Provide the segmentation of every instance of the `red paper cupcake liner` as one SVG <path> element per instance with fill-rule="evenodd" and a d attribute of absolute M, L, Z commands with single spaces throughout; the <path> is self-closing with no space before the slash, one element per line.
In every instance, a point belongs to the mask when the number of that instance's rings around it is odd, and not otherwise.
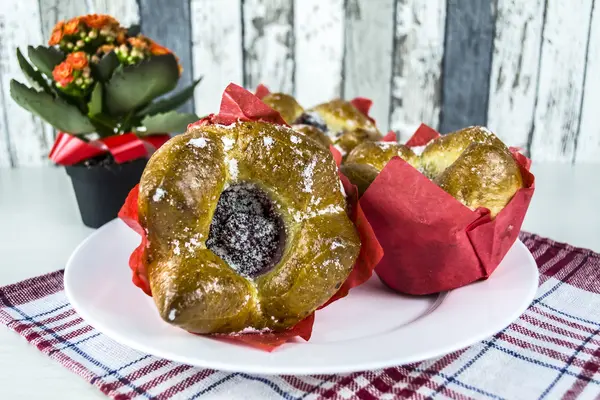
<path fill-rule="evenodd" d="M 425 295 L 454 289 L 490 276 L 516 240 L 532 196 L 534 192 L 534 176 L 529 172 L 530 160 L 515 150 L 510 150 L 520 168 L 524 185 L 496 217 L 491 219 L 489 210 L 481 207 L 473 212 L 399 157 L 394 157 L 385 167 L 360 199 L 360 204 L 385 253 L 376 270 L 379 277 L 391 288 L 405 294 Z M 408 142 L 414 146 L 424 145 L 440 134 L 423 124 Z"/>
<path fill-rule="evenodd" d="M 366 282 L 371 276 L 376 266 L 383 256 L 383 251 L 358 201 L 358 190 L 347 178 L 340 173 L 340 177 L 347 195 L 348 209 L 348 215 L 355 225 L 361 241 L 361 249 L 357 260 L 349 276 L 337 292 L 322 308 L 347 295 L 349 290 Z M 236 85 L 231 84 L 225 89 L 219 114 L 212 114 L 189 126 L 212 124 L 221 124 L 226 125 L 241 121 L 262 121 L 286 125 L 279 114 L 258 99 L 255 95 Z M 119 213 L 119 217 L 131 228 L 141 236 L 141 243 L 132 253 L 129 260 L 129 265 L 132 271 L 132 282 L 148 295 L 152 295 L 146 270 L 144 253 L 147 246 L 146 232 L 140 224 L 138 214 L 138 202 L 139 188 L 137 185 L 129 194 L 122 208 Z M 210 335 L 215 338 L 247 345 L 266 351 L 270 351 L 287 342 L 295 340 L 299 337 L 305 340 L 309 340 L 312 332 L 314 313 L 293 327 L 283 332 L 231 335 Z M 335 152 L 333 155 L 339 165 Z"/>

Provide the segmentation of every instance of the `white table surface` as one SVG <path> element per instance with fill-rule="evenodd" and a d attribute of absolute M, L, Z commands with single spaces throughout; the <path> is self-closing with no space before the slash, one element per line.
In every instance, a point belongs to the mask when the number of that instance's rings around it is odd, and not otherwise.
<path fill-rule="evenodd" d="M 26 169 L 0 170 L 0 286 L 63 268 L 71 252 L 93 230 L 83 226 L 80 220 L 77 207 L 68 177 L 62 168 L 47 167 Z M 532 169 L 536 177 L 536 191 L 522 229 L 577 246 L 590 248 L 600 253 L 600 165 L 534 164 Z M 104 399 L 100 391 L 38 351 L 17 334 L 0 326 L 0 399 Z"/>

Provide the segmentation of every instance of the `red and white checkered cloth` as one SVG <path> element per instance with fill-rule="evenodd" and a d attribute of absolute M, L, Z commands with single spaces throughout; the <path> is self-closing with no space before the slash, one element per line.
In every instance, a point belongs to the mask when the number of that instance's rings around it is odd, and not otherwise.
<path fill-rule="evenodd" d="M 552 241 L 535 235 L 523 233 L 521 238 L 534 255 L 540 269 L 540 286 L 536 298 L 522 317 L 501 332 L 473 346 L 438 359 L 397 367 L 351 374 L 307 376 L 259 376 L 202 369 L 172 362 L 135 351 L 113 341 L 88 325 L 74 312 L 63 291 L 63 272 L 59 271 L 0 288 L 0 322 L 21 335 L 38 349 L 99 388 L 105 394 L 115 399 L 171 398 L 184 399 L 236 399 L 355 399 L 448 398 L 457 399 L 474 398 L 511 399 L 600 398 L 600 254 Z"/>

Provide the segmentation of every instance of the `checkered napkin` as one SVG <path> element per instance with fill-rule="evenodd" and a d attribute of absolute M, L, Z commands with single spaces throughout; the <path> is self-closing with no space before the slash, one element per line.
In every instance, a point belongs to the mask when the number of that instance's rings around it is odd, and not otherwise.
<path fill-rule="evenodd" d="M 0 321 L 22 336 L 38 349 L 99 388 L 105 394 L 115 399 L 171 398 L 184 399 L 330 399 L 450 398 L 455 399 L 475 398 L 510 399 L 600 398 L 600 254 L 556 242 L 524 232 L 521 237 L 536 259 L 540 272 L 540 286 L 536 298 L 523 316 L 501 332 L 473 346 L 438 359 L 387 369 L 340 375 L 288 376 L 261 376 L 202 369 L 172 362 L 135 351 L 113 341 L 88 325 L 74 312 L 63 291 L 63 272 L 59 271 L 0 288 Z"/>

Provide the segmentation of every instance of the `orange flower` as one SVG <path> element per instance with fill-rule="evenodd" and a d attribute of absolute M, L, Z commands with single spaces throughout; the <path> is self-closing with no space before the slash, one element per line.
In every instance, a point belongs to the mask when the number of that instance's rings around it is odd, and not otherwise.
<path fill-rule="evenodd" d="M 106 44 L 99 47 L 96 53 L 99 54 L 106 54 L 114 50 L 115 48 L 115 46 L 111 44 Z"/>
<path fill-rule="evenodd" d="M 76 70 L 80 70 L 84 68 L 88 65 L 88 60 L 87 55 L 86 53 L 82 51 L 78 51 L 70 54 L 67 56 L 66 61 L 68 63 L 72 66 L 72 68 Z"/>
<path fill-rule="evenodd" d="M 141 50 L 144 50 L 148 48 L 148 40 L 142 36 L 141 35 L 137 37 L 131 37 L 127 39 L 127 42 L 133 47 L 137 48 Z"/>
<path fill-rule="evenodd" d="M 169 49 L 154 42 L 151 43 L 150 51 L 152 55 L 161 55 L 170 54 L 171 52 Z"/>
<path fill-rule="evenodd" d="M 63 36 L 63 31 L 64 21 L 59 21 L 54 27 L 51 34 L 51 37 L 48 43 L 50 46 L 57 45 L 61 40 Z"/>
<path fill-rule="evenodd" d="M 52 73 L 55 81 L 64 87 L 73 81 L 73 69 L 70 63 L 63 61 L 55 67 Z"/>
<path fill-rule="evenodd" d="M 107 25 L 117 25 L 120 23 L 116 19 L 109 15 L 97 14 L 91 14 L 82 17 L 83 22 L 90 28 L 100 29 Z"/>
<path fill-rule="evenodd" d="M 64 26 L 64 31 L 63 31 L 65 35 L 72 35 L 76 33 L 77 33 L 79 27 L 80 21 L 79 16 L 68 21 Z"/>
<path fill-rule="evenodd" d="M 126 30 L 124 29 L 119 29 L 116 40 L 118 44 L 122 44 L 125 43 L 126 39 Z"/>

